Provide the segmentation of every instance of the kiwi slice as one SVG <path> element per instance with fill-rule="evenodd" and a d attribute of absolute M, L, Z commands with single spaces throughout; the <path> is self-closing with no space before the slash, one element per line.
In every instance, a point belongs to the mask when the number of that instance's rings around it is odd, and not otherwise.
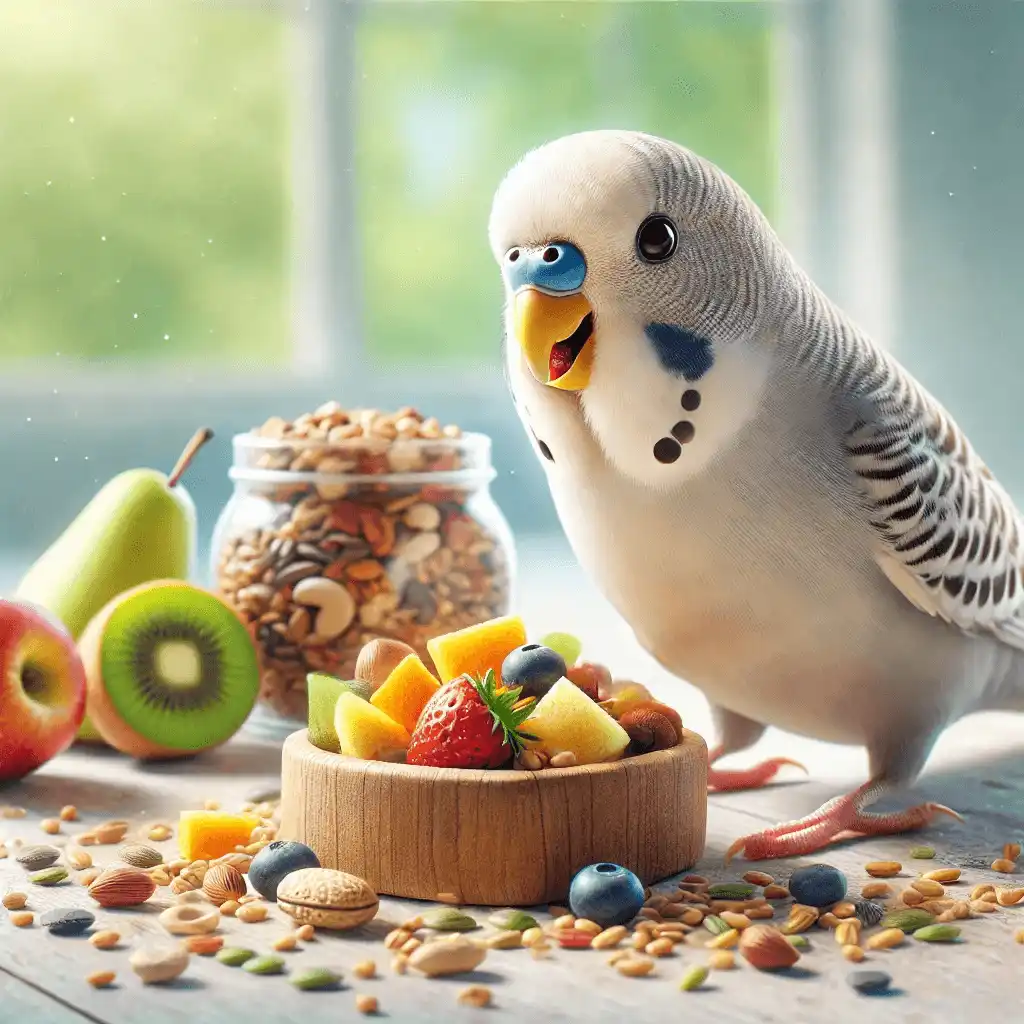
<path fill-rule="evenodd" d="M 138 757 L 159 757 L 190 754 L 219 745 L 235 734 L 251 713 L 259 692 L 259 660 L 250 634 L 235 612 L 214 594 L 182 582 L 162 581 L 137 587 L 114 599 L 88 628 L 80 643 L 89 681 L 88 711 L 97 729 L 112 746 Z"/>

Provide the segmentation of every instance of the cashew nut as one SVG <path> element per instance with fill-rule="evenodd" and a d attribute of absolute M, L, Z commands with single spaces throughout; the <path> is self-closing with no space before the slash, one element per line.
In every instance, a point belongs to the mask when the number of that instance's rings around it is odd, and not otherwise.
<path fill-rule="evenodd" d="M 135 951 L 129 959 L 131 968 L 144 984 L 157 984 L 170 981 L 182 974 L 189 964 L 190 957 L 188 952 L 179 947 L 160 945 L 142 947 Z"/>
<path fill-rule="evenodd" d="M 160 923 L 173 935 L 191 935 L 206 934 L 214 931 L 220 926 L 221 916 L 219 910 L 196 903 L 173 906 L 162 912 L 159 917 Z"/>
<path fill-rule="evenodd" d="M 293 601 L 317 610 L 313 633 L 319 639 L 329 640 L 341 635 L 351 625 L 356 613 L 356 603 L 345 587 L 334 581 L 323 577 L 309 577 L 296 584 L 293 590 Z"/>

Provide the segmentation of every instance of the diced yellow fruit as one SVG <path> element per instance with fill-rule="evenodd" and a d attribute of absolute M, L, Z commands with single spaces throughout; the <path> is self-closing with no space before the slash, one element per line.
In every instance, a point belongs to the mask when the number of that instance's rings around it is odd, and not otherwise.
<path fill-rule="evenodd" d="M 479 678 L 483 677 L 488 669 L 493 670 L 497 683 L 501 681 L 501 666 L 507 655 L 527 642 L 525 625 L 519 616 L 508 616 L 494 619 L 428 640 L 427 648 L 444 684 L 466 673 Z"/>
<path fill-rule="evenodd" d="M 234 851 L 237 846 L 249 844 L 252 831 L 262 823 L 257 816 L 197 810 L 180 812 L 178 842 L 181 857 L 190 861 L 199 860 L 213 860 Z"/>
<path fill-rule="evenodd" d="M 415 729 L 419 717 L 424 707 L 441 685 L 429 671 L 417 655 L 413 654 L 404 658 L 389 675 L 383 684 L 371 696 L 370 703 L 400 724 L 410 733 Z"/>
<path fill-rule="evenodd" d="M 340 694 L 336 705 L 334 720 L 339 742 L 340 753 L 347 756 L 371 760 L 395 761 L 400 760 L 408 746 L 411 738 L 408 731 L 377 707 L 349 692 Z"/>
<path fill-rule="evenodd" d="M 553 756 L 569 750 L 575 754 L 577 764 L 590 764 L 613 760 L 621 756 L 629 743 L 629 736 L 619 723 L 575 685 L 563 677 L 538 702 L 533 715 L 522 725 L 522 731 L 537 737 L 536 741 L 528 741 L 527 745 Z"/>

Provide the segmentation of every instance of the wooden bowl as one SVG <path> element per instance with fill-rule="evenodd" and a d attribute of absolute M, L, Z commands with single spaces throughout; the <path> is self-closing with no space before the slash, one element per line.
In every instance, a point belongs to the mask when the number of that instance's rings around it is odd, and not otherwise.
<path fill-rule="evenodd" d="M 313 747 L 304 729 L 288 737 L 283 748 L 282 821 L 279 837 L 304 842 L 316 852 L 323 866 L 350 872 L 366 880 L 380 894 L 432 901 L 443 895 L 454 902 L 486 906 L 527 906 L 564 900 L 575 872 L 592 863 L 608 861 L 631 868 L 647 886 L 691 867 L 703 853 L 706 829 L 707 748 L 701 736 L 688 732 L 675 748 L 604 764 L 535 772 L 441 769 L 348 758 Z"/>

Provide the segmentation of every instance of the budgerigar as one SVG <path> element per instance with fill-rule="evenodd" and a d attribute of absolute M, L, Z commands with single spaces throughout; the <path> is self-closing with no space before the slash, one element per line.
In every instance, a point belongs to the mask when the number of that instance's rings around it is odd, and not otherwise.
<path fill-rule="evenodd" d="M 506 364 L 516 405 L 542 459 L 561 523 L 582 566 L 658 663 L 701 689 L 712 705 L 718 736 L 710 755 L 712 788 L 759 786 L 777 773 L 781 757 L 747 771 L 717 772 L 714 761 L 754 744 L 768 724 L 826 741 L 866 746 L 871 769 L 868 783 L 803 818 L 738 840 L 729 852 L 755 859 L 811 853 L 842 834 L 888 834 L 922 826 L 950 808 L 931 803 L 890 815 L 865 811 L 882 794 L 915 781 L 941 731 L 961 716 L 982 709 L 1024 710 L 1024 519 L 943 407 L 897 362 L 836 308 L 794 261 L 755 204 L 728 175 L 682 146 L 639 132 L 597 131 L 567 136 L 530 152 L 508 173 L 494 199 L 488 234 L 506 289 Z"/>

